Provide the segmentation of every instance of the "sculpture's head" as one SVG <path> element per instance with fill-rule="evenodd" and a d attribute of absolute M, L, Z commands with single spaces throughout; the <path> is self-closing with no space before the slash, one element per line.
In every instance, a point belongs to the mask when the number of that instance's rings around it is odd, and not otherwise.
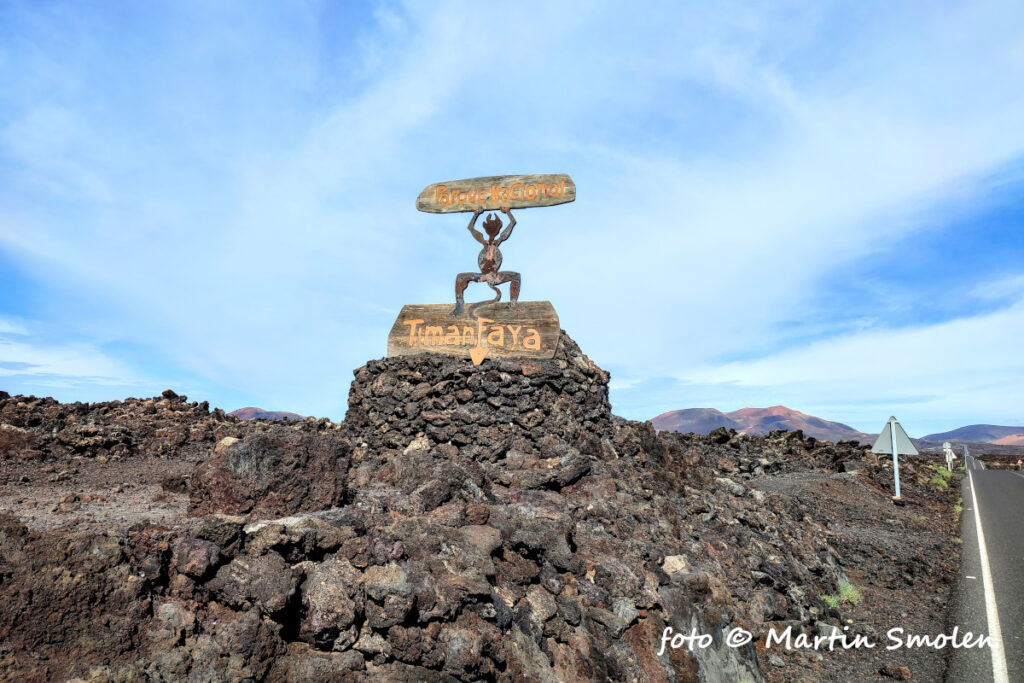
<path fill-rule="evenodd" d="M 490 238 L 494 240 L 502 226 L 502 220 L 492 213 L 487 217 L 483 223 L 484 229 Z"/>

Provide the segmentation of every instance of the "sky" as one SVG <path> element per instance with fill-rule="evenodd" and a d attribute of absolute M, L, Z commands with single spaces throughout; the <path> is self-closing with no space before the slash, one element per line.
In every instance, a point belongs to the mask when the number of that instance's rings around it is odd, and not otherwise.
<path fill-rule="evenodd" d="M 1024 425 L 1024 8 L 1020 2 L 613 3 L 335 2 L 63 2 L 0 0 L 0 390 L 72 401 L 101 401 L 175 391 L 229 410 L 249 405 L 342 419 L 354 368 L 385 354 L 387 334 L 403 304 L 451 302 L 455 274 L 473 268 L 478 247 L 465 230 L 469 215 L 417 213 L 414 198 L 429 183 L 486 175 L 568 172 L 578 187 L 574 203 L 518 211 L 514 237 L 503 246 L 505 267 L 523 273 L 522 300 L 551 300 L 563 327 L 610 376 L 613 412 L 635 420 L 686 407 L 738 408 L 783 405 L 875 433 L 895 414 L 912 437 L 975 423 Z M 467 300 L 490 299 L 490 289 L 473 284 Z"/>

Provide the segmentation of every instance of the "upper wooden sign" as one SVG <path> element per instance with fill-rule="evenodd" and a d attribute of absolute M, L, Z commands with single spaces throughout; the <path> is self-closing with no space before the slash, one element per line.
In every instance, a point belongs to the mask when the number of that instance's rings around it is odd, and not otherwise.
<path fill-rule="evenodd" d="M 471 212 L 478 210 L 496 210 L 502 207 L 519 208 L 549 206 L 575 201 L 576 186 L 568 174 L 543 174 L 539 175 L 516 175 L 483 177 L 451 181 L 429 185 L 421 192 L 416 201 L 416 208 L 421 211 L 434 213 Z"/>

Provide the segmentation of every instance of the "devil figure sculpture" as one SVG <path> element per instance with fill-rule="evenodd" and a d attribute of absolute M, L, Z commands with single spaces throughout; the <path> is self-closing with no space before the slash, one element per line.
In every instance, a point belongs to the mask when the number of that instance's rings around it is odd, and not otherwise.
<path fill-rule="evenodd" d="M 497 294 L 490 302 L 498 302 L 501 298 L 501 292 L 496 286 L 510 281 L 510 300 L 509 307 L 513 310 L 518 310 L 517 304 L 521 283 L 520 273 L 509 271 L 500 271 L 502 256 L 499 246 L 509 238 L 516 223 L 515 218 L 508 207 L 503 207 L 499 210 L 509 218 L 509 224 L 499 236 L 502 225 L 502 220 L 493 214 L 489 215 L 482 224 L 487 234 L 487 239 L 475 228 L 475 223 L 484 210 L 480 209 L 475 211 L 468 227 L 474 238 L 484 246 L 478 256 L 479 273 L 461 273 L 457 276 L 455 285 L 456 303 L 452 316 L 461 315 L 464 301 L 464 293 L 470 282 L 486 282 Z"/>

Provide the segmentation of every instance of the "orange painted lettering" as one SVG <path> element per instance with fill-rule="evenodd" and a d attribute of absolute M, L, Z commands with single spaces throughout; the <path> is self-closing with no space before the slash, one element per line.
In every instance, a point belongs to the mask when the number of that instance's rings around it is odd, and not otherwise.
<path fill-rule="evenodd" d="M 491 327 L 491 331 L 487 337 L 488 344 L 492 346 L 504 346 L 504 327 L 496 325 Z"/>
<path fill-rule="evenodd" d="M 443 342 L 443 329 L 439 326 L 425 326 L 425 345 L 429 346 L 436 345 L 441 345 Z"/>
<path fill-rule="evenodd" d="M 517 344 L 519 331 L 522 329 L 522 326 L 517 326 L 507 325 L 509 330 L 512 335 L 512 345 L 513 347 Z"/>
<path fill-rule="evenodd" d="M 490 323 L 494 320 L 487 319 L 482 317 L 477 319 L 477 328 L 476 335 L 478 340 L 480 340 L 480 344 L 482 347 L 483 337 L 483 327 L 484 323 Z"/>
<path fill-rule="evenodd" d="M 416 320 L 411 320 L 403 321 L 403 324 L 410 325 L 409 346 L 416 346 L 416 326 L 425 322 L 425 320 L 421 319 Z"/>

